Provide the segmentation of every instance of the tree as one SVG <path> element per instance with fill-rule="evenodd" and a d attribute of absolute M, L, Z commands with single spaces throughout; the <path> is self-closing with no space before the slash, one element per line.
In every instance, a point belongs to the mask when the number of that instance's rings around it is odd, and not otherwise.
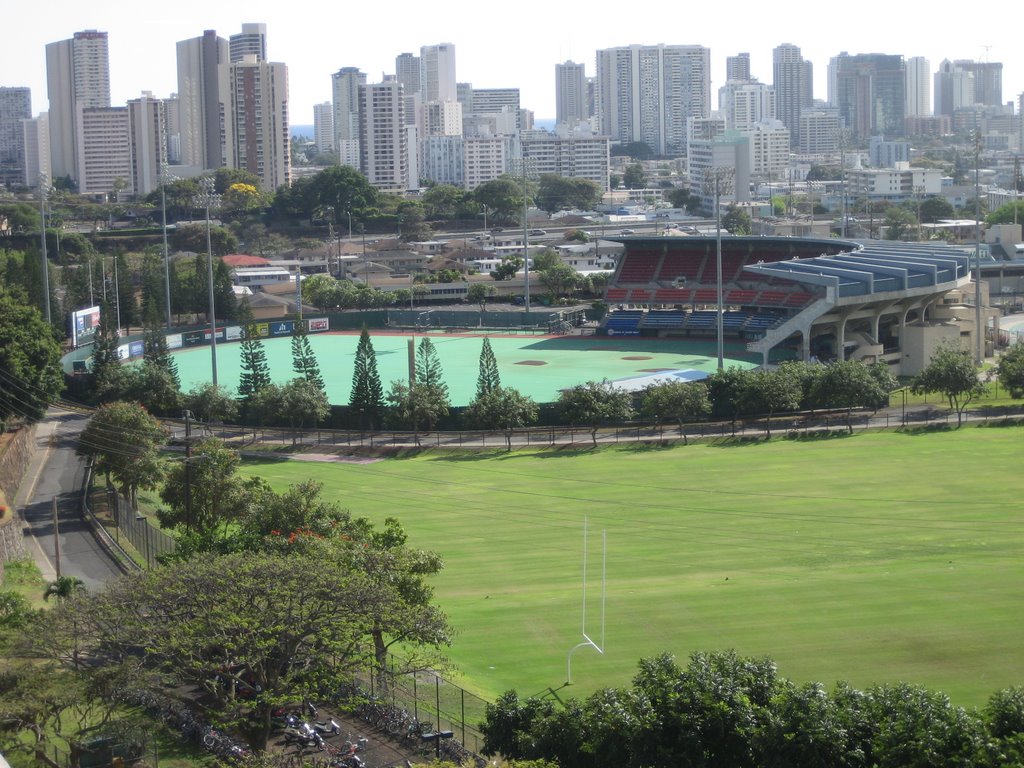
<path fill-rule="evenodd" d="M 492 213 L 492 221 L 515 222 L 521 216 L 523 205 L 523 185 L 521 180 L 508 175 L 504 175 L 480 185 L 473 192 L 473 197 L 478 204 L 483 205 Z"/>
<path fill-rule="evenodd" d="M 144 347 L 144 360 L 166 371 L 177 387 L 181 386 L 178 374 L 176 363 L 168 348 L 165 335 L 154 315 L 150 314 L 147 320 L 143 339 Z"/>
<path fill-rule="evenodd" d="M 444 381 L 439 357 L 435 347 L 429 337 L 423 336 L 417 348 L 415 357 L 416 367 L 415 382 L 419 384 L 438 388 L 447 398 L 449 389 Z"/>
<path fill-rule="evenodd" d="M 740 410 L 741 396 L 746 380 L 750 373 L 737 367 L 729 367 L 714 372 L 704 380 L 707 387 L 712 407 L 712 416 L 716 418 L 727 418 L 735 422 Z"/>
<path fill-rule="evenodd" d="M 495 294 L 495 290 L 494 286 L 486 283 L 478 282 L 474 282 L 469 285 L 467 292 L 467 301 L 478 303 L 481 312 L 486 312 L 486 305 L 487 299 Z"/>
<path fill-rule="evenodd" d="M 293 429 L 301 428 L 307 423 L 315 424 L 323 420 L 330 412 L 330 405 L 322 387 L 311 381 L 299 378 L 289 382 L 281 388 L 282 394 L 283 415 L 287 418 L 289 426 Z M 293 446 L 295 443 L 295 435 L 293 431 Z"/>
<path fill-rule="evenodd" d="M 1024 342 L 1018 341 L 1003 354 L 998 364 L 997 369 L 998 380 L 1010 393 L 1012 397 L 1017 398 L 1024 397 Z"/>
<path fill-rule="evenodd" d="M 60 348 L 52 332 L 38 310 L 19 301 L 5 287 L 0 287 L 0 422 L 15 414 L 31 421 L 41 418 L 50 403 L 59 396 L 63 388 L 63 374 L 60 363 Z"/>
<path fill-rule="evenodd" d="M 184 461 L 172 463 L 160 494 L 161 500 L 168 506 L 157 511 L 162 528 L 179 528 L 196 538 L 190 549 L 197 547 L 202 550 L 215 549 L 215 542 L 226 537 L 230 525 L 241 517 L 247 501 L 244 485 L 237 475 L 239 455 L 218 439 L 210 438 L 197 442 L 192 448 L 190 457 Z"/>
<path fill-rule="evenodd" d="M 498 367 L 489 338 L 485 336 L 483 340 L 481 349 L 476 394 L 477 399 L 501 387 Z"/>
<path fill-rule="evenodd" d="M 637 162 L 626 167 L 623 176 L 623 183 L 627 189 L 641 189 L 646 188 L 647 184 L 646 176 L 642 165 Z"/>
<path fill-rule="evenodd" d="M 632 417 L 633 411 L 629 393 L 616 388 L 607 379 L 600 382 L 590 381 L 564 390 L 560 393 L 557 403 L 563 422 L 573 425 L 585 425 L 590 427 L 593 445 L 597 445 L 596 432 L 601 424 L 624 421 Z"/>
<path fill-rule="evenodd" d="M 186 251 L 205 256 L 207 252 L 207 230 L 205 224 L 192 224 L 176 227 L 170 237 L 170 246 L 176 251 Z M 214 225 L 210 227 L 210 239 L 211 247 L 214 256 L 223 256 L 236 252 L 238 247 L 237 239 L 230 229 L 222 226 Z"/>
<path fill-rule="evenodd" d="M 56 598 L 59 602 L 67 599 L 85 588 L 84 582 L 80 579 L 73 576 L 62 576 L 48 584 L 46 589 L 43 594 L 43 599 L 48 601 L 52 597 Z"/>
<path fill-rule="evenodd" d="M 537 205 L 543 210 L 552 213 L 562 210 L 590 210 L 600 199 L 601 193 L 598 185 L 587 179 L 566 177 L 555 174 L 541 174 L 539 181 L 537 196 Z"/>
<path fill-rule="evenodd" d="M 221 386 L 210 383 L 198 385 L 183 395 L 183 401 L 184 407 L 191 411 L 194 417 L 199 421 L 208 423 L 233 421 L 238 416 L 238 403 L 229 390 Z"/>
<path fill-rule="evenodd" d="M 914 379 L 912 388 L 915 393 L 939 393 L 947 399 L 950 409 L 956 411 L 958 419 L 958 427 L 962 424 L 963 414 L 970 403 L 984 394 L 984 386 L 978 376 L 978 372 L 968 352 L 953 344 L 944 344 L 937 349 L 926 368 Z"/>
<path fill-rule="evenodd" d="M 144 360 L 141 364 L 136 363 L 112 367 L 106 371 L 96 390 L 97 396 L 101 402 L 127 401 L 141 404 L 147 411 L 161 415 L 177 415 L 180 408 L 180 393 L 178 384 L 168 369 L 153 362 Z"/>
<path fill-rule="evenodd" d="M 349 406 L 351 413 L 359 415 L 361 430 L 368 424 L 371 430 L 380 425 L 380 418 L 384 409 L 384 396 L 374 351 L 368 330 L 364 326 L 357 346 Z"/>
<path fill-rule="evenodd" d="M 349 213 L 355 222 L 362 223 L 372 210 L 378 206 L 380 197 L 378 190 L 370 184 L 367 177 L 351 166 L 339 165 L 321 170 L 310 181 L 300 204 L 305 215 L 310 218 L 329 216 L 337 230 L 347 229 Z"/>
<path fill-rule="evenodd" d="M 163 476 L 158 450 L 166 438 L 163 426 L 138 403 L 115 402 L 101 406 L 96 410 L 81 434 L 77 453 L 92 457 L 94 471 L 104 474 L 109 482 L 112 478 L 119 487 L 120 494 L 135 507 L 138 489 L 155 488 Z"/>
<path fill-rule="evenodd" d="M 471 428 L 486 430 L 500 430 L 504 433 L 507 450 L 511 450 L 511 441 L 514 430 L 527 426 L 535 422 L 538 415 L 538 407 L 533 399 L 510 387 L 504 388 L 499 385 L 482 393 L 478 390 L 477 397 L 470 403 L 465 412 L 465 419 Z"/>
<path fill-rule="evenodd" d="M 417 382 L 408 385 L 401 381 L 393 381 L 387 395 L 388 407 L 388 421 L 394 428 L 413 430 L 415 443 L 419 445 L 419 433 L 421 428 L 431 432 L 438 421 L 448 415 L 449 407 L 447 387 Z"/>
<path fill-rule="evenodd" d="M 850 435 L 854 431 L 850 415 L 852 408 L 866 407 L 877 408 L 888 400 L 888 390 L 883 389 L 878 379 L 870 372 L 869 367 L 858 361 L 847 360 L 832 362 L 825 366 L 816 380 L 812 398 L 820 407 L 847 408 L 847 424 Z"/>
<path fill-rule="evenodd" d="M 426 216 L 432 219 L 453 219 L 465 205 L 467 194 L 462 188 L 447 184 L 435 184 L 425 191 L 422 196 L 422 203 Z"/>
<path fill-rule="evenodd" d="M 433 233 L 431 227 L 426 221 L 422 204 L 418 201 L 404 201 L 397 206 L 397 211 L 402 242 L 426 241 L 430 239 Z"/>
<path fill-rule="evenodd" d="M 775 412 L 798 410 L 803 392 L 799 380 L 781 369 L 772 371 L 759 369 L 745 375 L 738 402 L 741 412 L 765 416 L 765 437 L 771 439 L 771 418 Z"/>
<path fill-rule="evenodd" d="M 253 319 L 247 303 L 243 303 L 241 322 L 240 359 L 240 375 L 238 391 L 239 397 L 248 402 L 271 383 L 271 378 L 265 350 L 257 327 Z"/>
<path fill-rule="evenodd" d="M 742 236 L 752 234 L 752 224 L 749 214 L 744 210 L 736 206 L 730 206 L 722 218 L 722 227 L 734 235 Z"/>
<path fill-rule="evenodd" d="M 1024 221 L 1024 201 L 1019 199 L 1002 206 L 995 211 L 987 215 L 985 219 L 986 224 L 990 225 L 999 224 L 1010 224 Z M 971 214 L 973 217 L 973 208 L 969 208 Z"/>
<path fill-rule="evenodd" d="M 660 423 L 662 419 L 672 419 L 677 422 L 680 434 L 684 437 L 684 444 L 688 442 L 684 429 L 684 423 L 704 419 L 712 412 L 706 385 L 700 382 L 669 381 L 648 387 L 643 393 L 641 409 L 645 416 L 653 418 Z"/>
<path fill-rule="evenodd" d="M 522 269 L 524 263 L 521 257 L 515 256 L 511 257 L 504 257 L 494 270 L 490 272 L 490 276 L 496 281 L 510 280 Z"/>
<path fill-rule="evenodd" d="M 934 223 L 941 219 L 948 219 L 953 218 L 955 214 L 955 210 L 952 204 L 948 202 L 945 198 L 937 196 L 932 196 L 922 201 L 920 207 L 921 223 Z"/>
<path fill-rule="evenodd" d="M 683 209 L 685 209 L 694 202 L 688 189 L 684 188 L 674 188 L 666 193 L 666 197 L 673 207 Z"/>
<path fill-rule="evenodd" d="M 293 363 L 293 371 L 302 379 L 312 384 L 326 395 L 325 383 L 321 374 L 316 356 L 309 340 L 304 321 L 300 319 L 295 322 L 295 329 L 291 341 L 291 348 Z"/>
<path fill-rule="evenodd" d="M 885 212 L 883 225 L 886 229 L 886 234 L 885 239 L 890 240 L 903 240 L 913 232 L 916 224 L 916 220 L 913 214 L 903 209 L 895 207 L 890 207 Z"/>
<path fill-rule="evenodd" d="M 572 293 L 579 282 L 579 273 L 566 263 L 559 260 L 557 262 L 540 271 L 539 276 L 540 282 L 548 292 L 553 303 L 557 302 L 560 297 Z"/>

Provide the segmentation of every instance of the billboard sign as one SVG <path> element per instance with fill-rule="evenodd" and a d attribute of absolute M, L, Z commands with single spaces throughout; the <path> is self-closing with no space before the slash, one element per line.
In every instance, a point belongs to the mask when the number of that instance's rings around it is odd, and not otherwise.
<path fill-rule="evenodd" d="M 76 348 L 85 343 L 91 343 L 95 335 L 100 319 L 100 306 L 94 306 L 72 312 L 71 324 L 73 343 Z"/>
<path fill-rule="evenodd" d="M 282 321 L 280 322 L 275 322 L 270 324 L 270 336 L 284 336 L 291 335 L 294 330 L 294 321 Z"/>
<path fill-rule="evenodd" d="M 329 318 L 316 318 L 308 320 L 308 328 L 309 332 L 321 332 L 329 330 Z"/>
<path fill-rule="evenodd" d="M 182 334 L 170 334 L 166 336 L 166 342 L 169 349 L 179 349 L 183 346 Z"/>
<path fill-rule="evenodd" d="M 133 358 L 138 357 L 142 357 L 144 354 L 144 343 L 141 341 L 134 341 L 129 343 L 129 356 Z"/>

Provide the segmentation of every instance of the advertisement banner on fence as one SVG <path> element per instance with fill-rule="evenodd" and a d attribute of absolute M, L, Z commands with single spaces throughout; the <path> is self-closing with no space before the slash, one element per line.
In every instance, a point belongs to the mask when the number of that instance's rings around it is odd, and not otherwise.
<path fill-rule="evenodd" d="M 270 324 L 270 336 L 283 336 L 292 335 L 294 328 L 294 321 L 283 321 L 281 322 L 277 322 Z"/>
<path fill-rule="evenodd" d="M 258 337 L 267 337 L 270 335 L 269 328 L 269 324 L 265 323 L 260 323 L 255 325 L 256 330 Z"/>
<path fill-rule="evenodd" d="M 241 326 L 230 326 L 226 328 L 226 339 L 229 341 L 236 341 L 241 338 L 242 330 Z"/>
<path fill-rule="evenodd" d="M 225 337 L 224 328 L 216 328 L 216 337 L 217 341 L 222 341 Z M 211 332 L 208 330 L 203 330 L 203 338 L 205 342 L 209 342 L 211 338 Z"/>
<path fill-rule="evenodd" d="M 133 358 L 138 357 L 142 357 L 144 354 L 144 343 L 140 341 L 129 342 L 129 356 Z"/>
<path fill-rule="evenodd" d="M 171 334 L 166 336 L 166 343 L 169 349 L 178 349 L 182 347 L 183 343 L 181 334 Z"/>
<path fill-rule="evenodd" d="M 201 331 L 190 331 L 183 334 L 183 344 L 186 346 L 195 346 L 204 342 L 204 333 Z"/>
<path fill-rule="evenodd" d="M 124 360 L 130 358 L 130 350 L 128 344 L 118 345 L 118 360 Z"/>
<path fill-rule="evenodd" d="M 308 320 L 308 332 L 321 332 L 329 330 L 329 318 L 316 318 Z"/>

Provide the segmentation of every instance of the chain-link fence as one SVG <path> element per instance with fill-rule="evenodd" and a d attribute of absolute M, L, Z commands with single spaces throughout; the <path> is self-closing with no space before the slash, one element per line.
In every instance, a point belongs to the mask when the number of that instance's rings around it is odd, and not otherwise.
<path fill-rule="evenodd" d="M 146 517 L 137 511 L 112 489 L 108 489 L 108 504 L 115 526 L 115 541 L 119 541 L 119 536 L 124 536 L 144 560 L 147 567 L 154 567 L 158 562 L 158 557 L 173 552 L 175 547 L 174 539 L 149 523 Z"/>

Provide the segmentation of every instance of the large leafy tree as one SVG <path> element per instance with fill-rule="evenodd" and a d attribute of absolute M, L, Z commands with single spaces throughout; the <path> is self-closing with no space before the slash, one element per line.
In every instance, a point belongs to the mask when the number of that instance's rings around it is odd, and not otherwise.
<path fill-rule="evenodd" d="M 597 431 L 600 425 L 624 421 L 632 417 L 633 413 L 631 398 L 628 392 L 615 388 L 607 379 L 600 382 L 590 381 L 564 390 L 560 393 L 557 403 L 563 422 L 568 424 L 586 426 L 590 428 L 593 445 L 597 444 Z"/>
<path fill-rule="evenodd" d="M 480 185 L 473 192 L 473 196 L 477 203 L 486 207 L 492 214 L 492 221 L 500 221 L 506 223 L 517 222 L 521 217 L 523 205 L 523 185 L 522 180 L 508 175 L 504 175 L 498 178 Z"/>
<path fill-rule="evenodd" d="M 963 414 L 969 404 L 984 393 L 984 387 L 978 376 L 978 371 L 973 362 L 969 352 L 953 344 L 944 344 L 937 349 L 926 368 L 914 379 L 913 388 L 914 393 L 938 393 L 946 398 L 951 410 L 955 410 L 958 420 L 958 427 L 962 424 Z"/>
<path fill-rule="evenodd" d="M 883 389 L 879 381 L 867 366 L 858 361 L 833 361 L 825 366 L 816 380 L 813 397 L 814 401 L 822 407 L 839 408 L 847 408 L 847 426 L 852 435 L 853 428 L 849 416 L 852 409 L 864 407 L 877 408 L 886 403 L 888 399 L 888 390 Z"/>
<path fill-rule="evenodd" d="M 122 496 L 135 507 L 138 489 L 155 488 L 164 475 L 158 451 L 166 437 L 163 426 L 140 405 L 132 402 L 113 402 L 97 409 L 80 435 L 77 453 L 94 458 L 94 469 L 116 483 Z"/>
<path fill-rule="evenodd" d="M 511 451 L 511 440 L 515 430 L 529 425 L 537 421 L 538 407 L 533 399 L 510 387 L 503 388 L 499 384 L 492 388 L 478 393 L 476 398 L 470 403 L 465 412 L 464 417 L 471 428 L 489 430 L 500 430 L 504 433 L 507 449 Z"/>
<path fill-rule="evenodd" d="M 159 510 L 158 517 L 163 528 L 180 528 L 208 545 L 226 536 L 229 526 L 241 516 L 247 501 L 243 482 L 237 477 L 238 453 L 224 445 L 220 440 L 209 438 L 195 444 L 188 459 L 171 463 L 160 496 L 166 507 Z"/>
<path fill-rule="evenodd" d="M 739 409 L 747 415 L 765 415 L 765 436 L 770 439 L 771 435 L 771 418 L 776 412 L 798 410 L 802 396 L 802 389 L 800 380 L 781 367 L 776 370 L 765 370 L 761 369 L 749 372 L 744 378 L 742 389 L 739 395 Z"/>
<path fill-rule="evenodd" d="M 183 395 L 183 405 L 190 410 L 196 419 L 203 422 L 231 421 L 238 415 L 238 403 L 229 390 L 221 386 L 210 383 L 205 383 L 197 386 Z"/>
<path fill-rule="evenodd" d="M 145 360 L 141 363 L 110 367 L 98 383 L 96 394 L 102 402 L 127 401 L 138 403 L 152 413 L 163 415 L 177 415 L 180 408 L 180 390 L 177 382 L 168 369 L 152 361 Z"/>
<path fill-rule="evenodd" d="M 364 175 L 352 167 L 339 165 L 324 169 L 311 179 L 305 191 L 305 198 L 302 202 L 308 217 L 330 217 L 338 230 L 347 229 L 349 212 L 356 222 L 362 222 L 371 210 L 379 206 L 379 192 L 372 186 Z"/>
<path fill-rule="evenodd" d="M 450 411 L 447 387 L 418 382 L 409 385 L 401 381 L 393 381 L 387 396 L 388 407 L 387 414 L 388 421 L 394 428 L 413 430 L 416 444 L 419 445 L 419 433 L 422 428 L 429 432 Z"/>
<path fill-rule="evenodd" d="M 1012 397 L 1017 398 L 1024 396 L 1024 343 L 1018 341 L 1004 353 L 999 362 L 997 368 L 998 380 L 1010 393 Z"/>
<path fill-rule="evenodd" d="M 660 422 L 665 419 L 675 420 L 678 425 L 680 434 L 687 440 L 683 426 L 688 422 L 704 419 L 712 412 L 706 385 L 700 382 L 670 381 L 648 387 L 642 395 L 641 408 L 644 415 Z"/>
<path fill-rule="evenodd" d="M 41 418 L 50 402 L 57 398 L 63 387 L 63 376 L 60 364 L 60 348 L 50 328 L 37 310 L 23 303 L 0 286 L 0 422 L 14 415 L 33 420 Z"/>
<path fill-rule="evenodd" d="M 570 266 L 559 259 L 539 272 L 539 278 L 554 303 L 563 296 L 570 294 L 575 291 L 580 282 L 580 274 Z"/>
<path fill-rule="evenodd" d="M 368 331 L 364 326 L 356 350 L 352 385 L 349 406 L 353 414 L 359 414 L 360 429 L 368 425 L 372 429 L 379 425 L 384 408 L 384 395 L 372 342 Z"/>
<path fill-rule="evenodd" d="M 487 283 L 479 282 L 473 282 L 468 287 L 466 297 L 467 301 L 477 303 L 481 312 L 485 312 L 487 300 L 495 294 L 495 290 L 494 286 Z"/>
<path fill-rule="evenodd" d="M 572 209 L 581 210 L 590 210 L 600 199 L 601 194 L 600 187 L 595 183 L 587 179 L 566 177 L 555 174 L 541 174 L 539 181 L 537 195 L 537 203 L 540 208 L 551 213 L 562 210 Z"/>
<path fill-rule="evenodd" d="M 477 399 L 501 387 L 500 376 L 496 359 L 489 338 L 485 336 L 483 340 L 480 355 L 476 394 Z"/>
<path fill-rule="evenodd" d="M 283 414 L 288 421 L 289 426 L 293 429 L 300 428 L 307 424 L 316 424 L 323 420 L 330 413 L 330 405 L 323 389 L 314 382 L 297 377 L 281 387 Z"/>

